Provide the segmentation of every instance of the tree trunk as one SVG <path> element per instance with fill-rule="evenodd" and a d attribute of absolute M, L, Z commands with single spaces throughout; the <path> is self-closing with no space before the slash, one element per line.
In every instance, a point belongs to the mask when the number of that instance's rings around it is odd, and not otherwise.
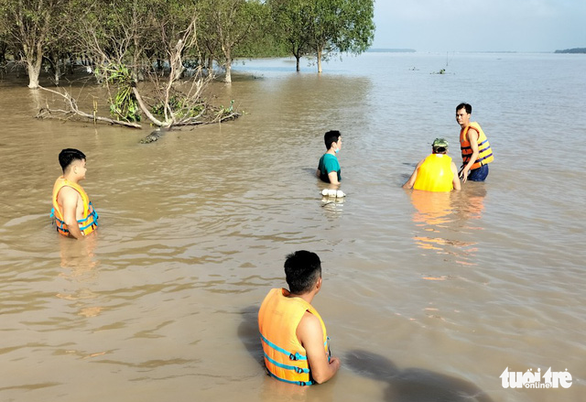
<path fill-rule="evenodd" d="M 51 57 L 51 62 L 53 70 L 54 80 L 55 86 L 59 86 L 60 82 L 60 78 L 62 74 L 61 71 L 61 61 L 59 56 L 54 54 Z M 65 66 L 65 62 L 64 60 L 64 64 Z"/>
<path fill-rule="evenodd" d="M 29 78 L 28 88 L 35 89 L 39 88 L 39 79 L 42 63 L 42 48 L 40 44 L 39 44 L 33 48 L 35 49 L 25 48 L 25 53 L 27 69 L 28 74 Z"/>
<path fill-rule="evenodd" d="M 133 87 L 132 89 L 135 96 L 138 102 L 141 109 L 141 110 L 153 124 L 159 127 L 167 127 L 171 125 L 168 121 L 164 122 L 161 121 L 156 118 L 150 111 L 148 107 L 144 102 L 141 96 L 136 87 Z"/>
<path fill-rule="evenodd" d="M 322 72 L 322 49 L 320 48 L 318 48 L 317 53 L 317 69 L 318 74 L 321 74 Z"/>
<path fill-rule="evenodd" d="M 39 78 L 41 66 L 39 62 L 28 62 L 27 60 L 27 71 L 29 78 L 29 82 L 28 87 L 31 89 L 37 89 L 39 86 Z"/>
<path fill-rule="evenodd" d="M 207 60 L 207 67 L 208 77 L 210 77 L 210 79 L 213 75 L 213 62 L 214 62 L 212 57 L 210 56 Z"/>
<path fill-rule="evenodd" d="M 226 70 L 225 83 L 230 84 L 232 83 L 231 70 L 231 61 L 232 60 L 228 59 L 226 61 Z"/>
<path fill-rule="evenodd" d="M 300 56 L 295 55 L 297 56 L 295 56 L 296 60 L 296 71 L 299 72 L 300 70 Z"/>
<path fill-rule="evenodd" d="M 55 85 L 58 86 L 59 86 L 60 82 L 61 71 L 59 61 L 57 61 L 54 68 L 54 77 Z"/>

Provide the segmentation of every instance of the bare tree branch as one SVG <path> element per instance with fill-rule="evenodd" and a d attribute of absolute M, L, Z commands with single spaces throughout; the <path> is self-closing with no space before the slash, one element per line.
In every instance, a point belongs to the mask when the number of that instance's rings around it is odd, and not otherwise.
<path fill-rule="evenodd" d="M 46 108 L 42 108 L 38 113 L 36 117 L 39 118 L 54 118 L 53 114 L 63 115 L 67 116 L 74 115 L 84 118 L 93 120 L 95 122 L 107 122 L 105 123 L 120 125 L 128 127 L 141 129 L 143 127 L 139 124 L 130 122 L 126 122 L 98 116 L 95 113 L 91 114 L 79 110 L 76 100 L 67 92 L 63 93 L 62 92 L 46 88 L 39 86 L 40 89 L 62 97 L 69 108 L 65 110 L 57 109 L 52 109 L 47 106 Z"/>

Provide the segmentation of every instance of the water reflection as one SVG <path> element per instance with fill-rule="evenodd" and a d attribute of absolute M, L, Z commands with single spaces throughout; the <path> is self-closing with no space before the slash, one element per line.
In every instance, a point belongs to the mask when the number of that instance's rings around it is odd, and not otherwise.
<path fill-rule="evenodd" d="M 75 240 L 61 236 L 59 238 L 61 265 L 64 271 L 58 275 L 65 279 L 70 283 L 71 287 L 56 295 L 58 298 L 74 302 L 73 304 L 78 311 L 77 315 L 88 317 L 94 317 L 99 315 L 104 307 L 95 304 L 92 300 L 97 299 L 97 294 L 90 289 L 90 285 L 94 283 L 98 277 L 98 272 L 96 268 L 99 264 L 95 259 L 95 251 L 97 244 L 97 232 L 95 232 L 80 241 Z"/>
<path fill-rule="evenodd" d="M 322 207 L 326 213 L 327 217 L 336 217 L 340 216 L 343 210 L 344 198 L 329 197 L 322 197 Z"/>
<path fill-rule="evenodd" d="M 439 254 L 454 256 L 456 263 L 464 265 L 476 265 L 470 259 L 476 250 L 474 242 L 463 239 L 461 228 L 469 219 L 480 219 L 483 206 L 483 198 L 479 193 L 459 192 L 453 192 L 447 193 L 412 190 L 409 192 L 411 201 L 415 209 L 412 219 L 418 229 L 413 237 L 415 244 L 421 249 L 434 251 Z M 431 277 L 425 279 L 439 279 Z"/>
<path fill-rule="evenodd" d="M 451 197 L 452 193 L 444 192 L 433 192 L 414 190 L 410 194 L 412 203 L 416 210 L 413 217 L 414 224 L 421 227 L 428 226 L 430 227 L 424 230 L 436 231 L 437 228 L 446 227 L 446 224 L 450 222 L 450 216 L 453 211 L 451 203 Z"/>
<path fill-rule="evenodd" d="M 294 401 L 317 402 L 334 402 L 334 397 L 333 392 L 335 379 L 330 380 L 331 382 L 319 386 L 301 387 L 296 385 L 283 383 L 283 382 L 273 379 L 267 376 L 261 391 L 261 400 L 266 402 L 281 401 Z"/>
<path fill-rule="evenodd" d="M 484 201 L 487 194 L 485 183 L 469 182 L 464 186 L 462 190 L 454 199 L 454 206 L 458 214 L 458 219 L 464 222 L 471 220 L 477 220 L 481 219 L 484 208 Z M 472 229 L 481 229 L 483 228 L 474 226 Z"/>

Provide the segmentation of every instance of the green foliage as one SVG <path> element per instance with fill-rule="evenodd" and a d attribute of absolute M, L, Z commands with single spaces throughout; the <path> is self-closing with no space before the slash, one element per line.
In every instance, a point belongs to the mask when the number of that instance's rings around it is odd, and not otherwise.
<path fill-rule="evenodd" d="M 336 52 L 359 54 L 369 48 L 374 38 L 375 27 L 373 22 L 374 10 L 374 0 L 267 0 L 267 4 L 270 9 L 272 24 L 272 31 L 279 40 L 285 43 L 290 52 L 298 59 L 305 55 L 314 54 L 320 58 L 327 58 L 329 54 Z"/>
<path fill-rule="evenodd" d="M 125 65 L 109 65 L 104 70 L 99 72 L 106 75 L 106 83 L 112 84 L 118 89 L 114 99 L 109 98 L 110 108 L 110 112 L 113 118 L 123 121 L 130 122 L 138 122 L 141 120 L 140 109 L 132 88 L 136 85 L 131 72 Z"/>
<path fill-rule="evenodd" d="M 180 56 L 193 59 L 207 67 L 214 61 L 228 67 L 235 57 L 257 57 L 293 55 L 298 59 L 308 55 L 318 55 L 320 60 L 335 52 L 361 53 L 370 46 L 374 34 L 373 13 L 375 0 L 105 0 L 86 2 L 79 0 L 0 0 L 0 41 L 4 41 L 4 49 L 40 69 L 40 58 L 47 57 L 56 62 L 72 55 L 86 55 L 98 64 L 107 63 L 126 66 L 136 82 L 147 76 L 155 63 L 168 64 L 170 54 L 192 21 L 196 21 L 197 40 L 185 45 Z"/>
<path fill-rule="evenodd" d="M 229 74 L 233 58 L 238 55 L 257 53 L 263 46 L 257 47 L 257 44 L 262 43 L 266 33 L 265 24 L 268 18 L 267 7 L 259 0 L 199 0 L 197 9 L 201 13 L 198 23 L 198 39 L 208 57 L 211 57 L 225 66 L 227 72 L 225 80 L 230 81 Z"/>
<path fill-rule="evenodd" d="M 311 2 L 304 0 L 269 0 L 267 4 L 270 8 L 271 21 L 272 23 L 271 30 L 276 38 L 281 42 L 288 52 L 298 58 L 311 53 L 310 38 L 311 16 L 310 12 Z"/>
<path fill-rule="evenodd" d="M 178 119 L 197 117 L 204 111 L 205 107 L 204 103 L 193 104 L 193 100 L 183 95 L 174 95 L 168 100 L 168 105 Z M 165 102 L 158 102 L 152 109 L 152 114 L 159 116 L 164 116 L 165 112 Z"/>
<path fill-rule="evenodd" d="M 311 37 L 311 44 L 314 50 L 325 49 L 358 54 L 368 49 L 374 38 L 374 25 L 373 21 L 374 11 L 374 0 L 314 0 L 310 9 L 312 22 L 310 31 Z"/>

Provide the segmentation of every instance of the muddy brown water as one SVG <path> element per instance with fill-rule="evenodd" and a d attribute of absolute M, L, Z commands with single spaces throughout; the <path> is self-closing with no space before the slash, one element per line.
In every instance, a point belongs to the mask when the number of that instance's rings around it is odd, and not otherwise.
<path fill-rule="evenodd" d="M 571 55 L 523 54 L 454 54 L 444 75 L 430 74 L 445 67 L 445 54 L 370 54 L 328 63 L 321 78 L 308 65 L 297 75 L 290 59 L 260 60 L 239 65 L 233 86 L 215 85 L 216 102 L 226 105 L 232 99 L 245 116 L 234 122 L 168 133 L 155 144 L 137 144 L 150 130 L 137 131 L 104 125 L 33 119 L 47 95 L 5 79 L 0 81 L 0 346 L 0 401 L 81 401 L 237 400 L 402 401 L 466 400 L 489 401 L 583 401 L 586 374 L 584 234 L 585 164 L 575 162 L 585 152 L 585 60 Z M 286 253 L 300 249 L 316 251 L 323 261 L 324 286 L 314 303 L 326 322 L 334 354 L 342 358 L 342 370 L 328 384 L 303 390 L 284 386 L 264 375 L 255 311 L 270 288 L 284 286 L 282 267 Z M 450 154 L 459 163 L 454 105 L 469 100 L 494 149 L 496 158 L 486 183 L 466 183 L 461 194 L 427 194 L 400 189 L 435 137 L 444 136 L 451 142 Z M 67 146 L 86 152 L 88 172 L 83 184 L 100 215 L 100 231 L 90 241 L 78 242 L 58 237 L 49 220 L 51 188 L 60 171 L 56 155 Z M 325 204 L 320 197 L 322 186 L 313 176 L 323 145 L 324 131 L 341 129 L 344 202 Z M 574 379 L 570 389 L 504 389 L 499 376 L 508 367 L 510 371 L 568 371 Z M 88 103 L 94 87 L 75 88 Z"/>

